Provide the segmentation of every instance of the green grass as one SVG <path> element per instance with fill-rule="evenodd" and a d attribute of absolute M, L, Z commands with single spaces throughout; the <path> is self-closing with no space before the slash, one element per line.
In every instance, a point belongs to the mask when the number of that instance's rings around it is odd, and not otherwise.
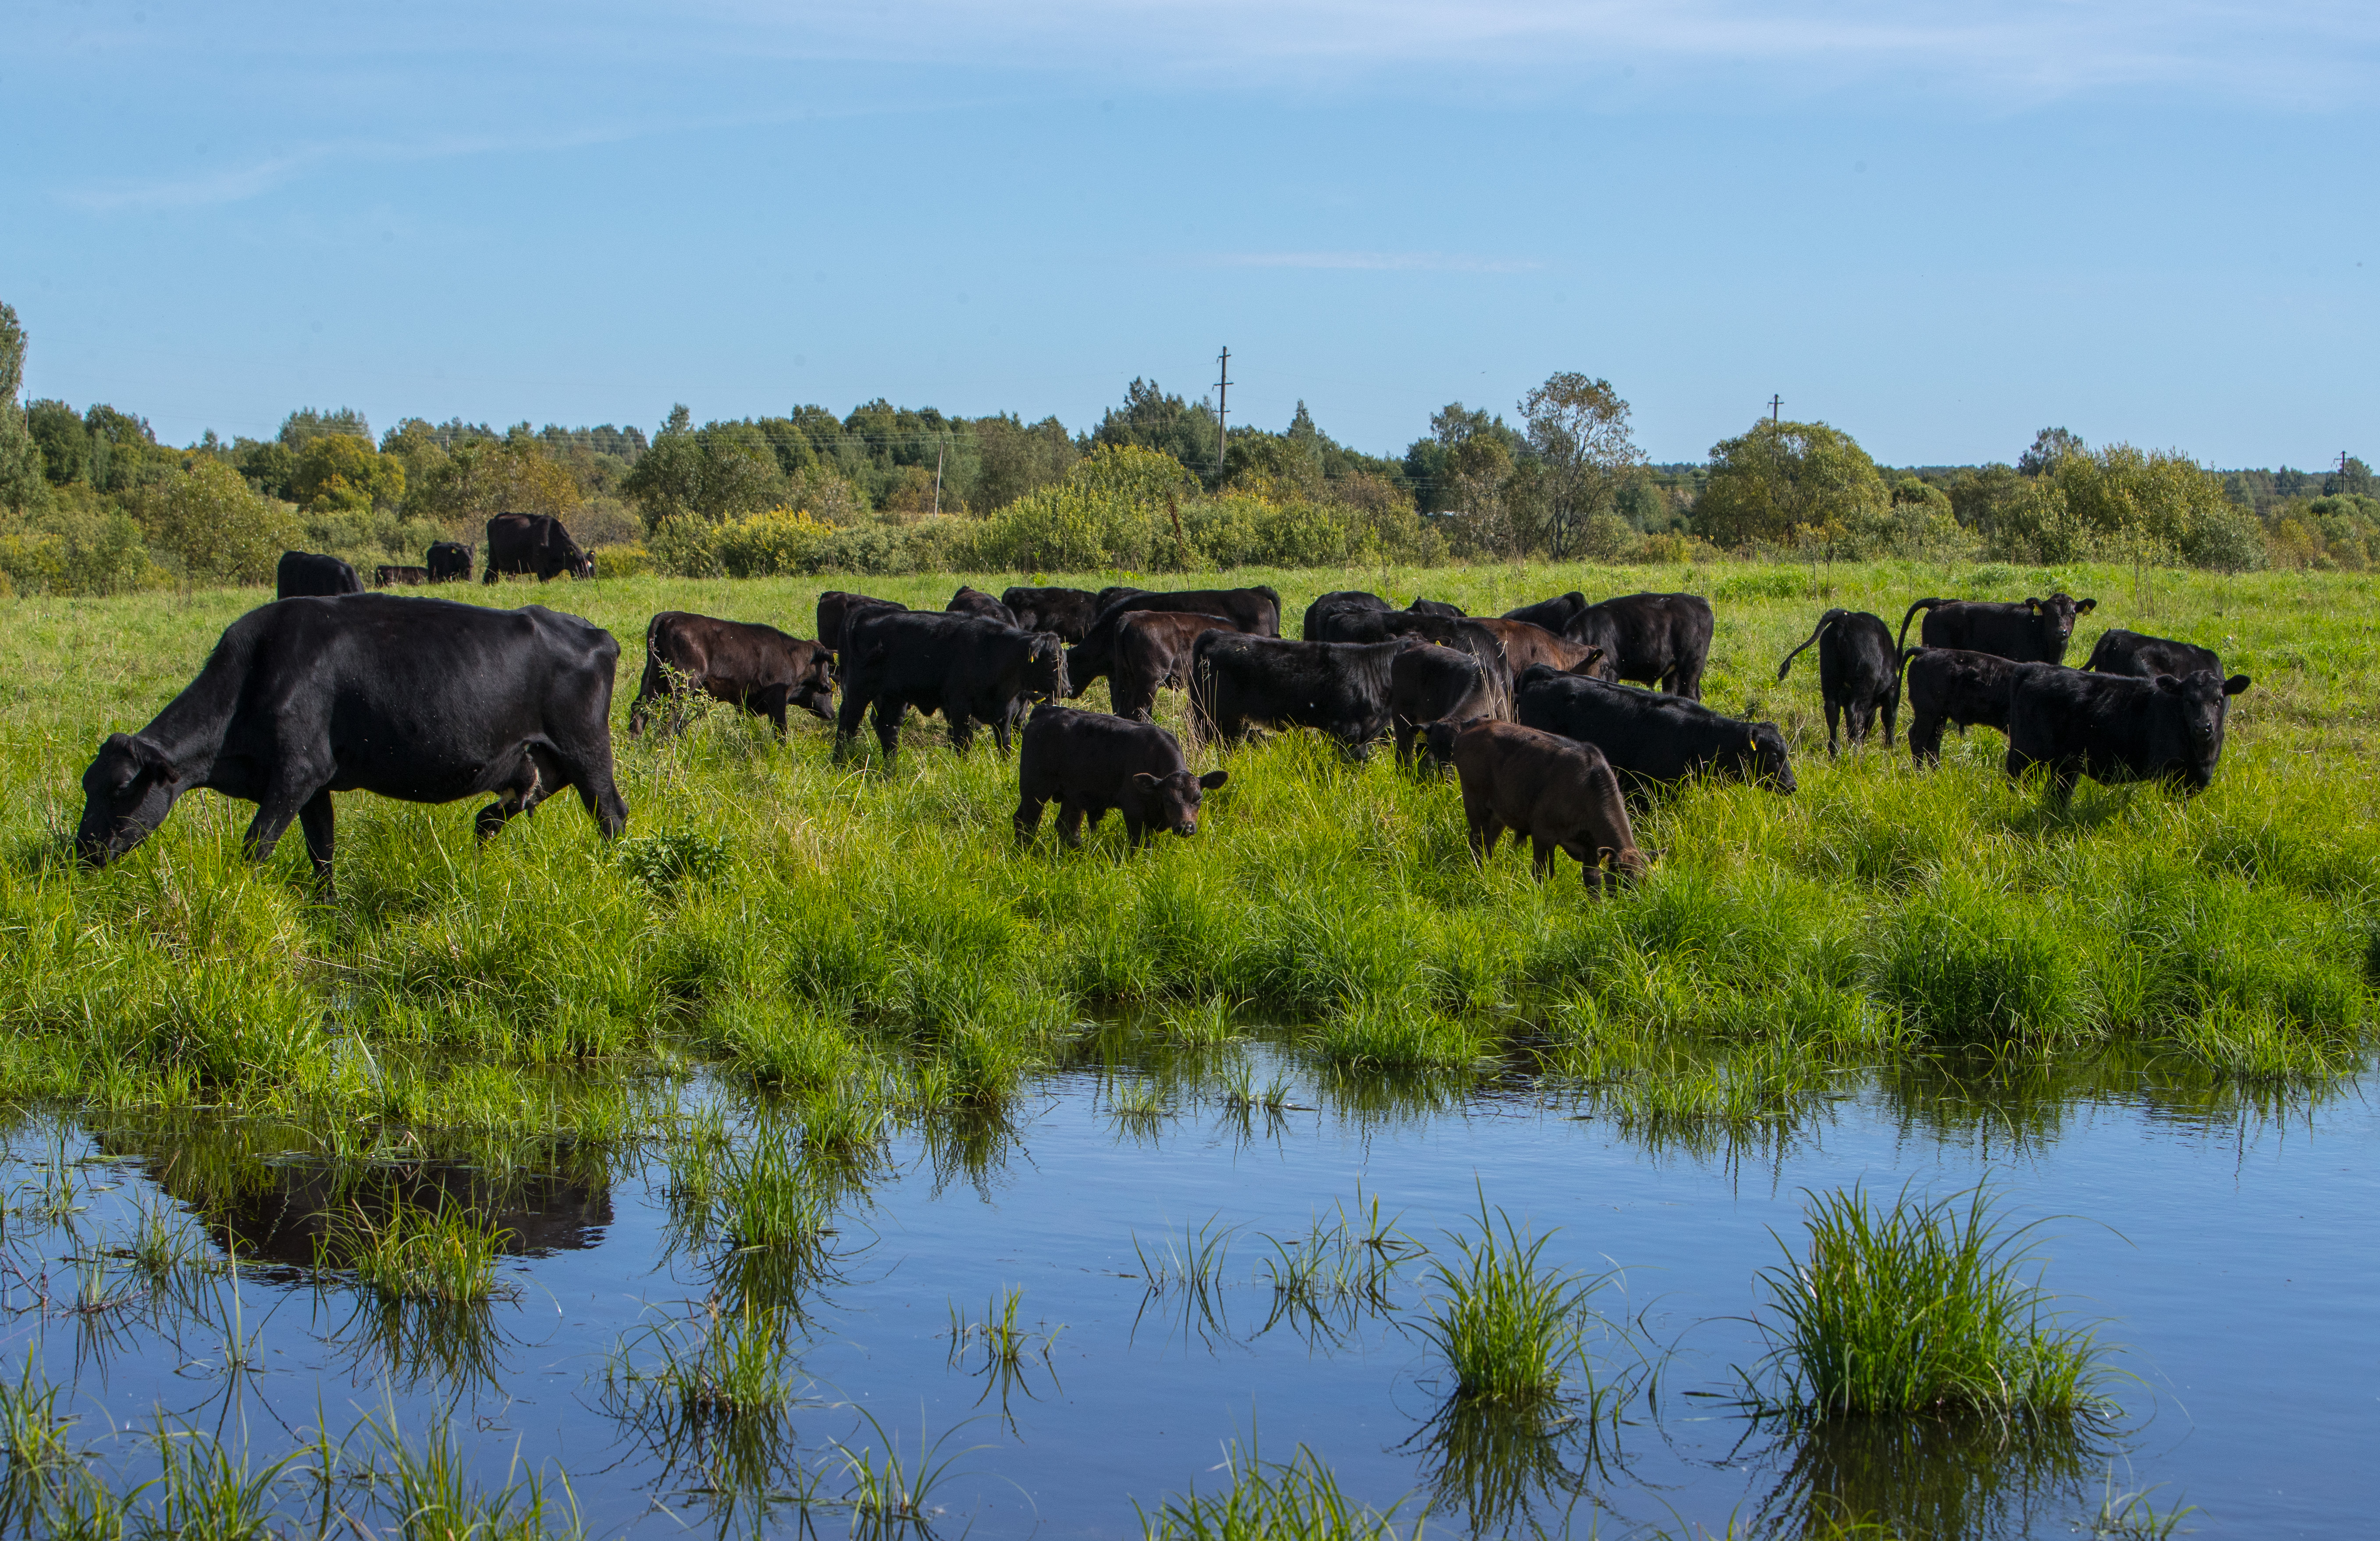
<path fill-rule="evenodd" d="M 2024 1249 L 2036 1225 L 2011 1227 L 1993 1213 L 1988 1191 L 1981 1186 L 1967 1194 L 1925 1202 L 1905 1193 L 1887 1206 L 1856 1188 L 1812 1197 L 1806 1207 L 1806 1250 L 1758 1276 L 1767 1304 L 1756 1322 L 1775 1346 L 1767 1363 L 1777 1389 L 1761 1394 L 1766 1404 L 1822 1419 L 1961 1411 L 2054 1420 L 2101 1407 L 2095 1388 L 2107 1377 L 2103 1351 L 2089 1328 L 2066 1324 L 2029 1268 L 2037 1260 Z"/>
<path fill-rule="evenodd" d="M 495 1268 L 511 1233 L 488 1229 L 464 1205 L 443 1197 L 435 1209 L 400 1202 L 381 1214 L 358 1207 L 336 1217 L 319 1250 L 321 1266 L 340 1270 L 387 1298 L 447 1305 L 479 1304 L 510 1292 Z"/>
<path fill-rule="evenodd" d="M 1226 1447 L 1224 1463 L 1230 1481 L 1221 1491 L 1200 1495 L 1196 1491 L 1166 1499 L 1154 1514 L 1140 1510 L 1145 1541 L 1388 1541 L 1409 1535 L 1418 1541 L 1424 1524 L 1418 1515 L 1408 1524 L 1399 1519 L 1402 1502 L 1379 1511 L 1351 1499 L 1316 1452 L 1302 1444 L 1287 1462 L 1267 1462 L 1253 1438 L 1245 1451 L 1236 1441 Z"/>
<path fill-rule="evenodd" d="M 1433 1296 L 1417 1329 L 1451 1373 L 1453 1401 L 1535 1407 L 1549 1402 L 1561 1391 L 1566 1378 L 1584 1372 L 1590 1296 L 1602 1282 L 1549 1266 L 1542 1256 L 1552 1236 L 1529 1234 L 1500 1210 L 1491 1215 L 1483 1202 L 1475 1232 L 1450 1235 L 1453 1256 L 1439 1254 L 1431 1258 L 1427 1286 Z"/>

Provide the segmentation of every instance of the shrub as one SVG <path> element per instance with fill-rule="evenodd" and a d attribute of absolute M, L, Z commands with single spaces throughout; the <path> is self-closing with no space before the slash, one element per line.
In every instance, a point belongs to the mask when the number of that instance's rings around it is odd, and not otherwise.
<path fill-rule="evenodd" d="M 176 559 L 187 579 L 193 584 L 249 584 L 271 582 L 279 553 L 298 543 L 301 530 L 293 509 L 252 491 L 234 468 L 211 457 L 195 457 L 186 470 L 155 487 L 140 499 L 139 513 L 152 547 Z"/>

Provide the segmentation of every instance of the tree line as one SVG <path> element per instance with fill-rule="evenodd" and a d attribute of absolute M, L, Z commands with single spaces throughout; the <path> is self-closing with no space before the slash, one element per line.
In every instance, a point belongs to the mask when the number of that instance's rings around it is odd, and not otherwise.
<path fill-rule="evenodd" d="M 1885 556 L 2053 563 L 2092 557 L 2237 569 L 2267 564 L 2364 567 L 2380 559 L 2380 506 L 2363 462 L 2350 456 L 2330 471 L 2206 469 L 2180 453 L 2089 443 L 2062 428 L 2045 429 L 2011 464 L 1890 468 L 1830 424 L 1759 419 L 1694 464 L 1652 464 L 1633 442 L 1629 405 L 1608 381 L 1568 370 L 1550 377 L 1502 414 L 1450 401 L 1400 455 L 1373 455 L 1331 438 L 1300 402 L 1284 429 L 1221 428 L 1214 408 L 1140 378 L 1087 430 L 1007 413 L 971 418 L 871 400 L 840 415 L 813 404 L 776 416 L 696 422 L 681 405 L 658 428 L 492 425 L 409 417 L 379 434 L 352 408 L 293 410 L 272 438 L 161 444 L 145 419 L 109 405 L 20 400 L 25 338 L 13 310 L 0 304 L 0 583 L 14 591 L 87 592 L 266 580 L 281 549 L 329 550 L 361 564 L 417 561 L 432 540 L 472 539 L 492 514 L 521 510 L 562 516 L 610 573 L 891 572 L 954 567 L 1045 570 L 1500 560 L 1674 561 L 1721 552 L 1805 560 Z"/>

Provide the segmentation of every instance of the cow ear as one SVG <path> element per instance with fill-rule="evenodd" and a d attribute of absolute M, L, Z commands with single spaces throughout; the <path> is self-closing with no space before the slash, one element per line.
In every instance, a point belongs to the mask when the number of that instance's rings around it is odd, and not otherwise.
<path fill-rule="evenodd" d="M 2086 613 L 2095 609 L 2096 602 L 2095 598 L 2085 598 L 2076 602 L 2076 607 L 2077 613 Z"/>
<path fill-rule="evenodd" d="M 1206 773 L 1198 778 L 1198 784 L 1202 789 L 1212 790 L 1225 784 L 1229 778 L 1228 771 L 1219 770 Z"/>
<path fill-rule="evenodd" d="M 2177 677 L 2168 673 L 2159 673 L 2154 677 L 2153 684 L 2155 688 L 2168 692 L 2179 692 L 2183 683 Z"/>
<path fill-rule="evenodd" d="M 2037 614 L 2042 608 L 2040 600 L 2034 597 L 2028 597 L 2023 602 L 2032 612 Z"/>
<path fill-rule="evenodd" d="M 140 774 L 170 785 L 178 783 L 180 777 L 178 770 L 167 757 L 152 744 L 135 736 L 128 738 L 130 751 Z"/>
<path fill-rule="evenodd" d="M 2227 696 L 2237 696 L 2250 688 L 2252 682 L 2251 677 L 2244 674 L 2239 674 L 2230 677 L 2223 683 L 2223 693 Z"/>
<path fill-rule="evenodd" d="M 1135 788 L 1144 793 L 1155 792 L 1161 783 L 1161 779 L 1147 771 L 1134 774 L 1132 781 Z"/>

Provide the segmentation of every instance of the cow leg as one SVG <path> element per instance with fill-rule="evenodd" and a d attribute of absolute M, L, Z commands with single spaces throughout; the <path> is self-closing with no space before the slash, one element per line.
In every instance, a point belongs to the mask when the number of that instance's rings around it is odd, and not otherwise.
<path fill-rule="evenodd" d="M 1085 816 L 1085 809 L 1081 805 L 1070 799 L 1063 799 L 1061 803 L 1057 822 L 1057 831 L 1062 844 L 1069 848 L 1078 848 L 1081 843 L 1081 830 Z"/>
<path fill-rule="evenodd" d="M 1545 880 L 1551 872 L 1556 846 L 1552 840 L 1543 835 L 1533 832 L 1530 837 L 1532 855 L 1533 874 L 1540 881 Z"/>
<path fill-rule="evenodd" d="M 1014 719 L 1012 713 L 1004 712 L 990 723 L 997 750 L 1004 760 L 1012 756 L 1012 731 Z"/>
<path fill-rule="evenodd" d="M 1898 710 L 1899 698 L 1897 692 L 1883 698 L 1880 710 L 1885 746 L 1888 752 L 1894 746 L 1895 722 Z"/>
<path fill-rule="evenodd" d="M 1824 700 L 1824 708 L 1828 732 L 1828 750 L 1830 758 L 1839 756 L 1838 729 L 1838 720 L 1841 710 L 1840 704 L 1830 696 Z"/>
<path fill-rule="evenodd" d="M 1469 840 L 1475 860 L 1484 865 L 1490 855 L 1503 831 L 1503 824 L 1491 809 L 1483 807 L 1477 809 L 1466 808 Z"/>
<path fill-rule="evenodd" d="M 890 698 L 880 698 L 873 706 L 873 724 L 888 768 L 896 758 L 899 734 L 907 708 L 906 701 Z"/>
<path fill-rule="evenodd" d="M 1939 720 L 1920 709 L 1914 712 L 1906 741 L 1912 753 L 1913 763 L 1920 768 L 1930 768 L 1939 763 L 1940 726 Z"/>
<path fill-rule="evenodd" d="M 1029 795 L 1022 796 L 1012 821 L 1020 843 L 1029 843 L 1037 833 L 1042 819 L 1046 800 Z"/>
<path fill-rule="evenodd" d="M 848 756 L 852 746 L 856 740 L 861 722 L 869 704 L 868 700 L 846 690 L 838 704 L 832 754 L 833 759 L 840 761 Z"/>
<path fill-rule="evenodd" d="M 1393 729 L 1396 757 L 1400 768 L 1410 768 L 1414 759 L 1419 724 L 1401 715 L 1394 720 Z"/>
<path fill-rule="evenodd" d="M 787 707 L 790 689 L 784 686 L 773 686 L 747 701 L 750 710 L 770 719 L 777 736 L 781 741 L 788 737 Z"/>
<path fill-rule="evenodd" d="M 607 740 L 591 745 L 571 744 L 532 748 L 531 760 L 540 783 L 523 801 L 518 812 L 529 812 L 541 800 L 568 787 L 577 789 L 586 811 L 594 819 L 604 840 L 616 838 L 625 828 L 629 813 L 616 785 L 612 767 L 609 744 Z"/>
<path fill-rule="evenodd" d="M 334 839 L 334 812 L 332 795 L 327 788 L 317 792 L 300 807 L 298 813 L 300 826 L 319 884 L 326 892 L 332 888 Z"/>
<path fill-rule="evenodd" d="M 304 766 L 285 767 L 258 800 L 258 810 L 243 837 L 243 845 L 249 860 L 261 862 L 269 858 L 289 826 L 316 796 L 328 796 L 322 790 L 332 778 L 327 772 L 318 774 Z"/>

